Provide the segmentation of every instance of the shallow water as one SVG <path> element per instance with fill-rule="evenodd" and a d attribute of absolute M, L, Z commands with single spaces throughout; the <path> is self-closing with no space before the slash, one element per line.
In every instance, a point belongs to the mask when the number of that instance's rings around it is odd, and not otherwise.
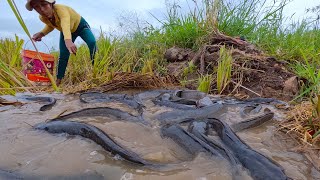
<path fill-rule="evenodd" d="M 174 110 L 169 108 L 154 106 L 148 98 L 143 101 L 146 106 L 144 118 L 149 120 L 153 126 L 144 126 L 140 124 L 120 121 L 105 117 L 87 118 L 76 118 L 72 121 L 84 121 L 96 126 L 104 131 L 120 144 L 138 154 L 145 159 L 162 164 L 170 164 L 170 168 L 155 171 L 131 164 L 111 155 L 91 140 L 75 136 L 62 135 L 54 135 L 44 132 L 35 130 L 31 127 L 38 123 L 54 118 L 63 112 L 68 113 L 85 108 L 96 107 L 106 107 L 117 108 L 132 114 L 139 115 L 136 111 L 128 106 L 120 103 L 110 103 L 88 104 L 80 103 L 78 95 L 67 95 L 53 94 L 52 96 L 58 99 L 57 103 L 50 111 L 40 112 L 41 103 L 27 102 L 23 107 L 8 107 L 0 109 L 0 153 L 0 169 L 11 172 L 32 179 L 40 179 L 45 178 L 59 179 L 70 178 L 81 179 L 85 177 L 89 179 L 182 179 L 193 179 L 197 180 L 216 179 L 232 179 L 232 170 L 227 161 L 201 153 L 193 159 L 189 154 L 170 139 L 164 139 L 160 136 L 158 122 L 152 121 L 153 117 L 162 112 Z M 249 146 L 274 160 L 284 168 L 287 175 L 294 179 L 320 179 L 319 174 L 306 159 L 303 155 L 290 151 L 293 146 L 277 133 L 275 131 L 274 122 L 268 122 L 262 126 L 237 133 Z M 243 120 L 239 113 L 240 108 L 235 106 L 224 107 L 220 117 L 230 124 Z M 267 107 L 276 113 L 276 119 L 280 121 L 283 116 L 281 112 L 271 107 Z M 242 176 L 238 179 L 251 179 L 244 170 Z M 212 138 L 216 139 L 215 133 L 211 133 Z M 147 97 L 153 97 L 152 93 Z M 15 97 L 5 97 L 11 99 Z"/>

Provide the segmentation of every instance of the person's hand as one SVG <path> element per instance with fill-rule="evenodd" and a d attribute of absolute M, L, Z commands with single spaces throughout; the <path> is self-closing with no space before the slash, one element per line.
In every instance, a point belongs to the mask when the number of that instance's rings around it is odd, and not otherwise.
<path fill-rule="evenodd" d="M 77 48 L 75 44 L 73 43 L 71 39 L 66 39 L 65 42 L 67 48 L 71 54 L 76 54 L 77 50 Z"/>
<path fill-rule="evenodd" d="M 57 79 L 56 81 L 56 85 L 59 86 L 61 83 L 61 79 Z"/>
<path fill-rule="evenodd" d="M 41 41 L 42 37 L 46 36 L 41 32 L 37 32 L 39 33 L 34 34 L 32 38 L 34 41 Z"/>

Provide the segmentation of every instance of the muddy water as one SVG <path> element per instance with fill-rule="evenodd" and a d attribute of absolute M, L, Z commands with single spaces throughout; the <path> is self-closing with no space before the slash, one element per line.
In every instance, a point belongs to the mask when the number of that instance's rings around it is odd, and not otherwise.
<path fill-rule="evenodd" d="M 172 111 L 172 109 L 154 106 L 150 100 L 144 101 L 146 108 L 145 118 L 150 120 L 152 126 L 148 127 L 135 123 L 115 121 L 114 119 L 104 117 L 71 119 L 75 121 L 85 121 L 98 127 L 104 131 L 120 144 L 138 154 L 145 159 L 158 163 L 171 164 L 170 168 L 155 171 L 134 165 L 123 161 L 117 157 L 112 156 L 93 141 L 79 137 L 63 135 L 54 135 L 44 132 L 33 130 L 32 126 L 36 124 L 53 118 L 63 112 L 67 113 L 90 107 L 107 107 L 116 108 L 137 115 L 136 111 L 129 107 L 120 103 L 85 104 L 80 102 L 77 96 L 67 96 L 57 94 L 51 95 L 58 99 L 57 103 L 52 110 L 45 112 L 38 111 L 42 104 L 30 102 L 21 107 L 0 107 L 0 153 L 0 170 L 8 171 L 32 179 L 50 178 L 55 179 L 73 178 L 102 179 L 191 179 L 199 180 L 212 179 L 232 179 L 231 167 L 226 161 L 215 157 L 211 157 L 206 154 L 200 154 L 194 158 L 171 140 L 161 138 L 158 123 L 151 121 L 155 115 L 165 111 Z M 273 121 L 259 127 L 237 133 L 246 143 L 256 150 L 271 158 L 284 167 L 286 174 L 293 179 L 320 179 L 319 174 L 303 156 L 290 150 L 292 146 L 285 139 L 274 132 Z M 240 107 L 230 106 L 223 109 L 220 117 L 230 124 L 243 120 L 239 114 Z M 251 179 L 244 170 L 241 179 Z M 282 113 L 277 111 L 276 119 L 281 121 Z M 215 134 L 211 133 L 212 138 L 216 139 Z M 277 109 L 271 109 L 274 113 Z"/>

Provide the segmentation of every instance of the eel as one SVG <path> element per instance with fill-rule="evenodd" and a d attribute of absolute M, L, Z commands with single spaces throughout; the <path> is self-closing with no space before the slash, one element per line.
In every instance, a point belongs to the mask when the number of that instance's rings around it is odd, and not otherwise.
<path fill-rule="evenodd" d="M 105 103 L 117 101 L 118 102 L 126 104 L 131 107 L 135 109 L 139 112 L 142 113 L 143 109 L 145 107 L 141 101 L 138 96 L 128 96 L 125 94 L 109 94 L 97 92 L 88 92 L 80 94 L 80 101 L 84 103 Z"/>
<path fill-rule="evenodd" d="M 208 138 L 207 136 L 209 128 L 209 126 L 208 122 L 204 121 L 194 121 L 189 125 L 188 130 L 189 132 L 193 134 L 198 138 L 205 142 L 217 150 L 224 158 L 228 159 L 230 163 L 234 166 L 238 165 L 239 163 L 238 161 L 234 156 L 231 151 L 229 151 L 227 147 L 224 146 L 224 145 L 213 140 Z"/>
<path fill-rule="evenodd" d="M 191 90 L 179 90 L 174 92 L 170 100 L 173 102 L 181 104 L 190 105 L 198 106 L 197 105 L 197 101 L 205 97 L 206 95 L 205 93 L 197 91 Z"/>
<path fill-rule="evenodd" d="M 93 141 L 99 145 L 104 149 L 114 155 L 119 155 L 123 159 L 128 162 L 134 165 L 139 165 L 154 171 L 160 171 L 168 173 L 176 173 L 181 171 L 185 171 L 187 169 L 184 167 L 179 167 L 179 164 L 167 164 L 155 163 L 146 160 L 142 158 L 137 154 L 133 151 L 127 150 L 115 141 L 107 134 L 98 128 L 92 125 L 84 123 L 71 121 L 52 121 L 50 122 L 37 124 L 34 128 L 41 131 L 46 131 L 53 134 L 58 134 L 65 133 L 71 135 L 75 135 L 83 137 L 89 139 Z"/>
<path fill-rule="evenodd" d="M 177 125 L 166 125 L 161 128 L 161 136 L 165 138 L 169 138 L 171 139 L 180 146 L 187 152 L 193 156 L 193 157 L 197 155 L 198 153 L 203 152 L 210 153 L 215 156 L 218 157 L 222 158 L 222 156 L 214 149 L 200 139 L 195 136 L 192 134 L 184 130 L 184 129 Z"/>
<path fill-rule="evenodd" d="M 213 148 L 226 159 L 227 159 L 232 167 L 233 167 L 232 172 L 234 177 L 235 177 L 239 176 L 240 172 L 240 171 L 239 167 L 240 163 L 236 157 L 234 155 L 225 145 L 218 142 L 212 139 L 208 138 L 207 133 L 208 135 L 209 126 L 208 122 L 204 121 L 193 121 L 193 122 L 189 124 L 188 129 L 189 132 L 193 134 L 198 138 L 202 140 L 202 141 L 206 143 Z"/>
<path fill-rule="evenodd" d="M 268 112 L 270 113 L 266 113 L 257 117 L 252 118 L 235 124 L 231 125 L 231 128 L 234 130 L 232 131 L 238 132 L 247 129 L 259 126 L 264 123 L 271 120 L 274 116 L 274 113 L 272 112 Z"/>
<path fill-rule="evenodd" d="M 214 104 L 215 102 L 219 102 L 223 104 L 234 105 L 243 104 L 250 105 L 269 104 L 273 105 L 278 108 L 287 108 L 291 106 L 286 102 L 277 99 L 271 98 L 263 98 L 259 97 L 257 98 L 252 98 L 243 100 L 231 99 L 224 100 L 222 99 L 213 100 Z"/>
<path fill-rule="evenodd" d="M 41 123 L 35 126 L 35 129 L 39 130 L 43 130 L 54 134 L 66 133 L 70 135 L 75 135 L 82 136 L 82 137 L 90 139 L 101 146 L 107 151 L 112 153 L 114 155 L 119 155 L 124 159 L 130 162 L 140 165 L 150 165 L 152 164 L 143 159 L 137 154 L 131 151 L 127 150 L 113 140 L 104 132 L 95 126 L 84 123 L 77 122 L 71 121 L 50 121 L 52 122 L 45 123 Z"/>
<path fill-rule="evenodd" d="M 152 100 L 152 101 L 155 105 L 168 107 L 171 108 L 182 110 L 193 110 L 197 108 L 190 106 L 181 104 L 175 103 L 171 101 L 167 101 L 167 100 L 162 101 L 156 99 Z"/>
<path fill-rule="evenodd" d="M 69 114 L 63 115 L 51 120 L 51 121 L 64 120 L 74 118 L 86 117 L 105 116 L 112 116 L 117 119 L 119 120 L 123 120 L 132 122 L 136 122 L 141 123 L 147 125 L 148 123 L 139 115 L 140 116 L 135 116 L 131 114 L 120 110 L 107 107 L 99 107 L 95 108 L 89 108 L 83 109 L 79 111 L 73 112 Z"/>
<path fill-rule="evenodd" d="M 240 109 L 240 113 L 241 117 L 251 116 L 249 115 L 254 114 L 258 114 L 262 109 L 262 105 L 258 104 L 259 105 L 251 105 L 245 106 Z"/>
<path fill-rule="evenodd" d="M 155 119 L 159 120 L 161 125 L 168 124 L 178 124 L 187 120 L 196 119 L 205 119 L 211 117 L 217 117 L 217 113 L 223 108 L 223 105 L 217 103 L 211 106 L 207 106 L 199 109 L 189 110 L 188 111 L 182 110 L 178 110 L 174 111 L 166 112 L 161 113 L 155 116 Z"/>
<path fill-rule="evenodd" d="M 54 105 L 55 105 L 57 100 L 55 98 L 51 97 L 36 96 L 34 97 L 26 96 L 28 97 L 22 97 L 25 99 L 30 101 L 43 102 L 48 103 L 46 104 L 41 107 L 40 106 L 40 111 L 46 111 L 51 110 Z"/>
<path fill-rule="evenodd" d="M 4 170 L 0 170 L 0 179 L 9 180 L 20 180 L 24 179 L 23 177 L 10 172 Z"/>
<path fill-rule="evenodd" d="M 220 138 L 225 145 L 232 151 L 235 156 L 239 161 L 250 173 L 251 177 L 255 180 L 286 180 L 291 178 L 286 176 L 282 167 L 274 162 L 274 161 L 263 155 L 254 150 L 241 140 L 232 130 L 227 124 L 218 119 L 212 118 L 208 118 L 208 122 L 217 133 Z"/>
<path fill-rule="evenodd" d="M 174 93 L 176 91 L 174 90 L 148 90 L 150 91 L 146 91 L 138 93 L 136 95 L 140 100 L 145 101 L 147 100 L 156 98 L 162 95 L 163 94 L 167 93 L 168 94 Z"/>

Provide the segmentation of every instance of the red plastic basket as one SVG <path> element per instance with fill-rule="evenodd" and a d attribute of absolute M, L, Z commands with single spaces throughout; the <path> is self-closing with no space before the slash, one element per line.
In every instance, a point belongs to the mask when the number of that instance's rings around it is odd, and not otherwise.
<path fill-rule="evenodd" d="M 50 82 L 50 80 L 47 74 L 46 73 L 45 68 L 41 62 L 41 57 L 44 62 L 45 65 L 51 74 L 53 74 L 53 69 L 55 64 L 55 60 L 53 55 L 41 52 L 37 52 L 32 50 L 25 50 L 25 49 L 21 52 L 22 60 L 23 73 L 28 79 L 29 80 L 35 82 Z"/>

